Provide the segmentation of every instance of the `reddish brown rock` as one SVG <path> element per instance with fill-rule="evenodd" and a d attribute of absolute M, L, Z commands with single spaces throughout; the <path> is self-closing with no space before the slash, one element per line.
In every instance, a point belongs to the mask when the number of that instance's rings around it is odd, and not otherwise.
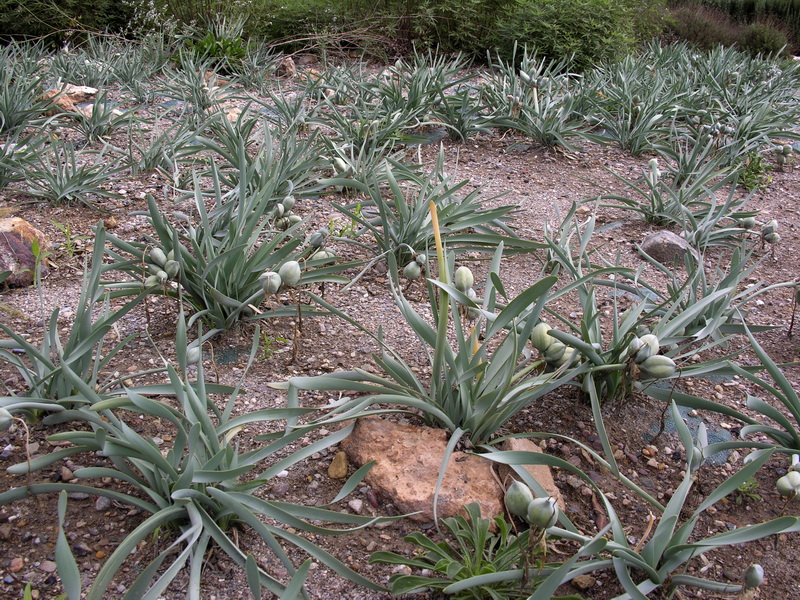
<path fill-rule="evenodd" d="M 5 284 L 14 287 L 23 287 L 30 286 L 34 280 L 35 257 L 32 250 L 34 239 L 44 251 L 48 248 L 48 243 L 43 233 L 24 220 L 18 217 L 0 218 L 0 271 L 11 271 L 11 275 L 5 280 Z M 43 268 L 43 272 L 47 270 Z"/>
<path fill-rule="evenodd" d="M 276 70 L 276 75 L 280 77 L 287 77 L 291 78 L 297 76 L 297 67 L 295 61 L 290 57 L 286 57 L 279 65 Z"/>
<path fill-rule="evenodd" d="M 561 510 L 565 510 L 565 505 L 559 489 L 556 485 L 549 467 L 545 465 L 528 465 L 523 468 L 544 488 L 548 495 L 556 499 Z M 524 451 L 542 453 L 541 449 L 530 439 L 524 438 L 509 438 L 500 445 L 501 449 L 507 451 Z M 499 473 L 500 471 L 501 480 L 505 482 L 508 476 L 515 479 L 520 479 L 508 465 L 500 465 Z"/>
<path fill-rule="evenodd" d="M 43 100 L 53 100 L 54 108 L 47 113 L 50 116 L 63 112 L 74 112 L 76 109 L 76 104 L 86 102 L 95 97 L 98 90 L 87 86 L 77 86 L 69 84 L 60 89 L 51 89 L 44 93 L 42 97 Z"/>
<path fill-rule="evenodd" d="M 447 444 L 447 432 L 440 429 L 406 426 L 374 418 L 366 418 L 358 421 L 352 434 L 341 443 L 351 462 L 360 466 L 372 460 L 376 461 L 365 481 L 384 495 L 390 497 L 399 510 L 409 513 L 420 512 L 410 518 L 419 522 L 433 522 L 433 505 L 434 491 Z M 477 456 L 456 452 L 450 458 L 438 502 L 438 514 L 440 518 L 463 514 L 463 506 L 476 501 L 480 506 L 483 517 L 490 518 L 503 512 L 502 490 L 492 471 L 492 463 Z"/>

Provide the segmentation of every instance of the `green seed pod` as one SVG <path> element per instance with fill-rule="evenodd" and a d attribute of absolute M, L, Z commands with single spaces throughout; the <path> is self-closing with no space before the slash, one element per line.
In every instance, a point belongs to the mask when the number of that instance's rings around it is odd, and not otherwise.
<path fill-rule="evenodd" d="M 543 355 L 547 363 L 555 363 L 561 359 L 564 355 L 566 351 L 566 345 L 559 341 L 555 339 L 549 346 Z"/>
<path fill-rule="evenodd" d="M 350 169 L 346 162 L 343 159 L 336 157 L 333 162 L 333 166 L 334 172 L 338 175 L 344 176 L 348 176 Z"/>
<path fill-rule="evenodd" d="M 290 214 L 287 218 L 288 225 L 291 226 L 295 225 L 301 222 L 302 221 L 302 217 L 298 215 L 294 214 Z"/>
<path fill-rule="evenodd" d="M 265 296 L 276 294 L 279 290 L 282 284 L 282 280 L 280 275 L 276 272 L 270 271 L 264 273 L 259 277 Z"/>
<path fill-rule="evenodd" d="M 311 255 L 310 260 L 327 260 L 335 257 L 336 256 L 334 252 L 325 248 L 323 248 Z"/>
<path fill-rule="evenodd" d="M 777 220 L 773 219 L 767 223 L 762 227 L 762 236 L 765 237 L 774 233 L 777 231 L 778 224 Z"/>
<path fill-rule="evenodd" d="M 454 277 L 454 283 L 456 288 L 464 294 L 469 288 L 471 288 L 474 282 L 474 277 L 470 269 L 465 266 L 461 266 L 456 271 Z"/>
<path fill-rule="evenodd" d="M 291 287 L 295 287 L 300 282 L 301 276 L 301 271 L 299 263 L 296 261 L 288 261 L 280 267 L 278 272 L 284 285 Z"/>
<path fill-rule="evenodd" d="M 695 445 L 692 449 L 692 455 L 690 464 L 688 465 L 690 472 L 694 472 L 698 470 L 702 465 L 704 461 L 703 454 L 702 450 Z"/>
<path fill-rule="evenodd" d="M 776 158 L 776 160 L 779 166 L 781 166 L 785 165 L 787 160 L 785 155 L 781 154 L 779 154 Z"/>
<path fill-rule="evenodd" d="M 165 271 L 161 270 L 155 276 L 159 281 L 162 284 L 167 282 L 169 278 L 168 274 Z"/>
<path fill-rule="evenodd" d="M 514 481 L 505 492 L 504 499 L 506 508 L 511 515 L 527 518 L 529 504 L 534 500 L 532 490 L 525 484 L 518 481 Z"/>
<path fill-rule="evenodd" d="M 635 355 L 640 348 L 642 344 L 640 339 L 638 336 L 634 336 L 629 343 L 624 353 L 624 356 L 631 356 Z"/>
<path fill-rule="evenodd" d="M 650 357 L 658 354 L 660 347 L 658 338 L 652 334 L 647 334 L 640 337 L 640 346 L 634 357 L 635 363 L 642 363 Z"/>
<path fill-rule="evenodd" d="M 186 360 L 187 364 L 194 364 L 198 363 L 201 357 L 201 351 L 199 347 L 195 345 L 190 345 L 187 349 L 186 356 Z"/>
<path fill-rule="evenodd" d="M 519 75 L 521 80 L 525 82 L 525 83 L 529 83 L 531 82 L 531 78 L 529 74 L 522 70 L 520 70 Z"/>
<path fill-rule="evenodd" d="M 289 222 L 287 218 L 279 218 L 274 223 L 276 228 L 280 230 L 284 230 L 288 229 L 289 225 Z"/>
<path fill-rule="evenodd" d="M 164 270 L 170 278 L 175 278 L 179 274 L 180 270 L 180 265 L 177 261 L 173 260 L 167 260 L 164 266 Z"/>
<path fill-rule="evenodd" d="M 421 265 L 425 265 L 427 262 L 427 256 L 424 254 L 419 254 L 415 255 L 414 259 L 417 263 Z"/>
<path fill-rule="evenodd" d="M 649 160 L 650 176 L 650 180 L 653 185 L 658 182 L 660 178 L 661 174 L 658 164 L 658 159 L 654 158 Z"/>
<path fill-rule="evenodd" d="M 777 480 L 776 487 L 781 496 L 792 499 L 796 499 L 800 494 L 800 472 L 792 470 Z"/>
<path fill-rule="evenodd" d="M 756 226 L 756 221 L 755 217 L 746 217 L 739 220 L 739 225 L 746 229 L 751 229 Z"/>
<path fill-rule="evenodd" d="M 322 248 L 325 244 L 329 236 L 329 231 L 326 229 L 320 229 L 309 237 L 308 242 L 311 247 L 317 249 Z"/>
<path fill-rule="evenodd" d="M 403 270 L 403 276 L 411 280 L 416 280 L 421 274 L 421 266 L 415 261 L 407 263 Z"/>
<path fill-rule="evenodd" d="M 285 207 L 280 203 L 279 203 L 275 205 L 274 209 L 274 213 L 275 217 L 279 219 L 283 216 L 286 211 Z"/>
<path fill-rule="evenodd" d="M 558 522 L 559 510 L 555 498 L 551 497 L 544 497 L 542 498 L 535 498 L 529 503 L 526 517 L 528 522 L 533 526 L 542 529 L 547 529 L 554 526 Z"/>
<path fill-rule="evenodd" d="M 745 571 L 743 575 L 744 587 L 746 589 L 756 589 L 762 585 L 764 576 L 764 570 L 762 566 L 758 564 L 751 564 Z"/>
<path fill-rule="evenodd" d="M 157 276 L 154 274 L 149 276 L 144 280 L 143 285 L 146 290 L 150 288 L 159 286 L 161 282 Z"/>
<path fill-rule="evenodd" d="M 763 236 L 763 238 L 765 242 L 772 244 L 776 244 L 780 241 L 781 237 L 778 233 L 771 233 Z"/>
<path fill-rule="evenodd" d="M 478 308 L 469 307 L 467 310 L 467 318 L 471 320 L 475 320 L 480 316 L 481 312 Z M 473 288 L 470 288 L 467 292 L 467 296 L 474 301 L 478 300 L 477 299 L 477 294 Z"/>
<path fill-rule="evenodd" d="M 4 407 L 0 407 L 0 431 L 8 430 L 12 424 L 13 418 L 10 412 Z"/>
<path fill-rule="evenodd" d="M 573 347 L 566 347 L 564 352 L 562 356 L 558 359 L 554 361 L 550 361 L 551 366 L 558 368 L 566 364 L 572 363 L 573 359 L 579 355 Z"/>
<path fill-rule="evenodd" d="M 549 335 L 549 332 L 552 328 L 546 323 L 542 321 L 535 326 L 531 332 L 530 339 L 533 346 L 540 352 L 545 352 L 556 339 Z"/>
<path fill-rule="evenodd" d="M 167 261 L 175 260 L 175 250 L 173 249 L 168 252 L 166 256 L 167 256 Z"/>
<path fill-rule="evenodd" d="M 281 204 L 286 211 L 291 211 L 295 205 L 296 201 L 294 196 L 288 195 L 282 200 Z"/>
<path fill-rule="evenodd" d="M 782 155 L 787 157 L 791 155 L 793 151 L 793 149 L 791 145 L 785 144 L 787 145 L 783 145 L 781 151 Z"/>
<path fill-rule="evenodd" d="M 658 379 L 662 379 L 670 377 L 676 372 L 676 366 L 673 360 L 667 356 L 659 355 L 652 355 L 643 362 L 641 364 L 641 368 L 648 374 Z"/>
<path fill-rule="evenodd" d="M 149 257 L 152 263 L 160 267 L 163 267 L 167 260 L 167 256 L 166 255 L 161 248 L 155 247 L 149 251 Z"/>

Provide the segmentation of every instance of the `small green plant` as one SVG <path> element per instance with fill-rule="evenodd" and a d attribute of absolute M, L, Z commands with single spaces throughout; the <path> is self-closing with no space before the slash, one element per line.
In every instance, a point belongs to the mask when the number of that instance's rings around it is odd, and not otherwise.
<path fill-rule="evenodd" d="M 719 582 L 686 573 L 688 563 L 702 554 L 723 547 L 742 544 L 776 534 L 798 531 L 800 526 L 799 518 L 782 516 L 766 522 L 725 531 L 700 539 L 694 534 L 703 513 L 737 489 L 757 472 L 771 457 L 773 449 L 755 453 L 744 467 L 702 497 L 702 502 L 692 510 L 688 508 L 690 494 L 699 477 L 699 470 L 705 460 L 726 447 L 727 443 L 709 445 L 705 426 L 701 423 L 694 439 L 673 401 L 669 409 L 684 448 L 686 464 L 682 481 L 658 516 L 652 515 L 643 535 L 637 542 L 632 541 L 626 528 L 608 501 L 600 494 L 607 512 L 612 536 L 604 547 L 602 555 L 598 554 L 574 568 L 572 576 L 599 570 L 612 569 L 626 594 L 619 597 L 644 598 L 659 588 L 668 593 L 680 587 L 698 588 L 724 594 L 733 594 L 756 585 L 756 577 L 749 577 L 740 585 Z M 494 452 L 486 455 L 489 459 L 508 464 L 557 464 L 551 458 L 531 452 Z M 557 538 L 576 541 L 586 546 L 594 540 L 573 530 L 552 526 L 546 533 Z M 558 573 L 559 569 L 541 584 L 546 585 L 552 577 L 557 577 L 554 587 L 567 578 L 572 567 L 565 563 L 562 567 L 566 572 Z M 530 600 L 545 600 L 549 597 L 539 589 L 531 596 Z M 591 481 L 582 472 L 582 479 Z"/>
<path fill-rule="evenodd" d="M 762 155 L 756 152 L 750 152 L 741 162 L 738 168 L 739 178 L 739 183 L 748 191 L 762 190 L 767 188 L 773 180 L 769 173 L 773 167 L 766 163 Z"/>
<path fill-rule="evenodd" d="M 761 495 L 756 492 L 759 488 L 759 484 L 755 477 L 751 476 L 742 483 L 734 492 L 736 505 L 739 505 L 748 501 L 761 501 L 762 499 Z"/>
<path fill-rule="evenodd" d="M 78 252 L 78 248 L 77 241 L 91 239 L 92 236 L 86 235 L 79 235 L 75 236 L 72 234 L 71 225 L 68 223 L 62 223 L 52 220 L 49 221 L 64 235 L 65 240 L 63 246 L 62 246 L 67 259 L 73 259 Z"/>
<path fill-rule="evenodd" d="M 272 337 L 265 331 L 261 333 L 260 354 L 261 360 L 267 360 L 273 356 L 277 351 L 274 347 L 275 343 L 282 345 L 289 343 L 287 339 L 281 336 Z"/>
<path fill-rule="evenodd" d="M 222 17 L 217 16 L 205 30 L 200 29 L 185 38 L 185 43 L 188 49 L 201 61 L 209 61 L 220 73 L 228 75 L 236 72 L 247 54 L 247 44 L 242 38 L 245 21 L 243 17 L 234 18 Z"/>
<path fill-rule="evenodd" d="M 536 584 L 537 578 L 525 580 L 520 569 L 521 564 L 529 553 L 542 553 L 537 547 L 530 547 L 527 532 L 513 533 L 511 526 L 502 515 L 494 518 L 495 533 L 490 532 L 491 520 L 482 518 L 479 505 L 474 503 L 465 506 L 466 517 L 461 515 L 441 520 L 454 541 L 435 542 L 424 534 L 415 532 L 405 537 L 405 541 L 418 547 L 419 551 L 413 558 L 390 552 L 375 552 L 370 558 L 370 563 L 401 565 L 430 572 L 436 575 L 414 574 L 396 574 L 390 578 L 390 589 L 394 595 L 411 594 L 433 589 L 459 600 L 478 600 L 486 598 L 527 598 Z M 477 579 L 482 574 L 488 581 L 481 585 Z M 490 581 L 492 575 L 496 576 L 496 581 Z"/>

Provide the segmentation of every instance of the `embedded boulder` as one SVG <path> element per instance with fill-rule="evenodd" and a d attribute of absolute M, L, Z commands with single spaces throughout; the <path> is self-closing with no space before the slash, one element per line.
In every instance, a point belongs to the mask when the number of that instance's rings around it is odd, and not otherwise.
<path fill-rule="evenodd" d="M 33 284 L 36 259 L 32 249 L 35 240 L 43 251 L 47 249 L 48 243 L 43 233 L 21 218 L 13 217 L 0 219 L 0 272 L 10 271 L 11 275 L 5 280 L 5 284 L 12 287 L 26 287 Z"/>
<path fill-rule="evenodd" d="M 448 433 L 441 429 L 404 425 L 373 417 L 359 419 L 350 436 L 340 444 L 351 462 L 359 467 L 370 461 L 376 462 L 364 480 L 380 494 L 389 498 L 400 511 L 414 514 L 410 518 L 418 522 L 434 522 L 433 507 L 436 484 L 447 446 Z M 475 502 L 480 506 L 482 517 L 490 519 L 504 512 L 504 487 L 493 470 L 494 462 L 473 454 L 453 452 L 449 459 L 438 499 L 437 514 L 440 519 L 464 513 L 464 505 Z M 563 502 L 547 467 L 534 467 L 534 476 L 548 492 L 558 498 L 563 508 Z M 515 441 L 507 449 L 521 449 L 535 451 L 520 441 Z"/>
<path fill-rule="evenodd" d="M 432 522 L 435 487 L 447 446 L 447 431 L 440 429 L 404 425 L 370 417 L 359 419 L 351 435 L 341 443 L 350 461 L 358 466 L 375 461 L 365 481 L 382 495 L 391 498 L 395 506 L 404 513 L 417 513 L 409 517 L 416 522 Z M 477 456 L 454 451 L 449 459 L 438 500 L 437 514 L 440 519 L 464 513 L 463 506 L 477 501 L 484 519 L 503 513 L 502 490 L 491 470 L 492 463 Z"/>
<path fill-rule="evenodd" d="M 53 89 L 46 91 L 41 98 L 46 101 L 53 100 L 53 108 L 47 112 L 48 116 L 52 116 L 61 112 L 75 112 L 77 104 L 86 102 L 94 98 L 99 90 L 86 86 L 76 86 L 71 84 L 67 84 L 60 89 Z"/>
<path fill-rule="evenodd" d="M 648 235 L 641 244 L 641 250 L 657 261 L 666 266 L 673 266 L 676 261 L 679 265 L 683 265 L 684 258 L 687 253 L 691 253 L 695 260 L 698 260 L 697 252 L 686 240 L 675 234 L 669 231 L 661 230 Z"/>

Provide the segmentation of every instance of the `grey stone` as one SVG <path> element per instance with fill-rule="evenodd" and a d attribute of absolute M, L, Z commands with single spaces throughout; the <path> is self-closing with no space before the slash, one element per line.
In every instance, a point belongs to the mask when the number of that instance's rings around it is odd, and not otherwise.
<path fill-rule="evenodd" d="M 672 266 L 676 263 L 681 266 L 684 264 L 684 258 L 687 253 L 691 253 L 695 260 L 698 260 L 697 252 L 688 242 L 679 236 L 669 231 L 662 230 L 650 234 L 645 238 L 641 245 L 641 249 L 651 257 L 666 266 Z"/>

